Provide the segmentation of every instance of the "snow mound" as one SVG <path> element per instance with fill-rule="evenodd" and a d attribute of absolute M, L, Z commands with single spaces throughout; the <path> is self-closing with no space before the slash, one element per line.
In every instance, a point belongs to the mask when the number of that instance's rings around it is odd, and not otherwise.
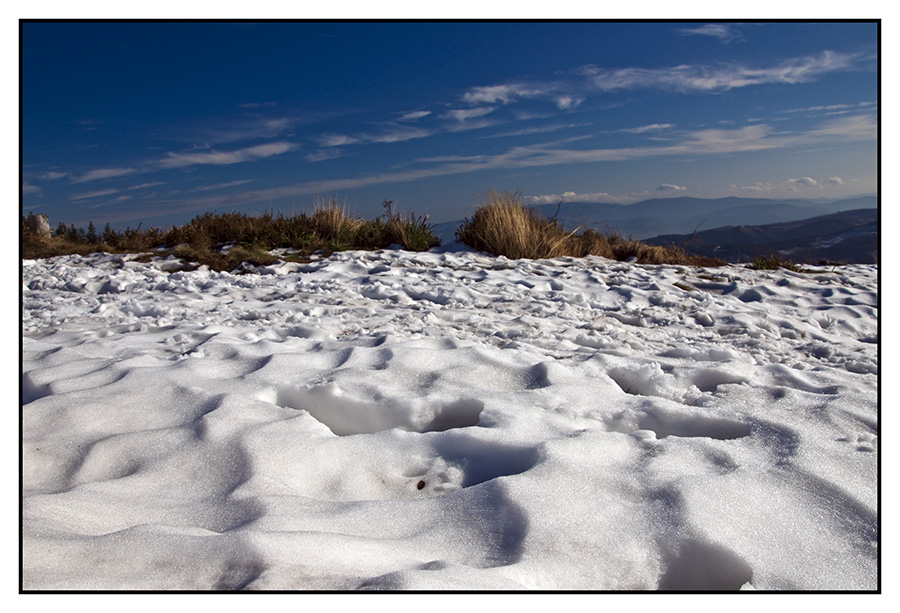
<path fill-rule="evenodd" d="M 280 262 L 239 275 L 200 269 L 179 272 L 170 260 L 143 262 L 121 255 L 70 256 L 23 262 L 22 351 L 23 587 L 35 590 L 875 590 L 878 576 L 878 323 L 877 266 L 846 266 L 804 274 L 733 267 L 710 269 L 624 264 L 595 257 L 518 261 L 447 249 L 428 252 L 344 252 L 307 264 Z"/>

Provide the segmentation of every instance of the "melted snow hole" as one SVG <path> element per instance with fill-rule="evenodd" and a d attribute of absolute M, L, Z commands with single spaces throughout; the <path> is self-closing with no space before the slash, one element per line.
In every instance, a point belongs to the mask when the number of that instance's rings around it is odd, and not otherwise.
<path fill-rule="evenodd" d="M 406 401 L 395 399 L 382 399 L 378 401 L 362 400 L 349 397 L 334 383 L 306 388 L 286 387 L 278 390 L 276 404 L 298 410 L 304 410 L 339 436 L 370 434 L 392 429 L 397 429 L 415 432 L 437 432 L 477 425 L 485 404 L 478 400 L 465 398 L 447 402 Z"/>

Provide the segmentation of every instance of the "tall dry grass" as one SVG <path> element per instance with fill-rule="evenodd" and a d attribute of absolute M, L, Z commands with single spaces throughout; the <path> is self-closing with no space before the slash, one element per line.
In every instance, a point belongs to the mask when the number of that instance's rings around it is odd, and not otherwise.
<path fill-rule="evenodd" d="M 522 205 L 520 195 L 516 193 L 489 191 L 486 203 L 475 211 L 471 220 L 466 219 L 457 233 L 457 238 L 462 242 L 476 249 L 499 255 L 503 255 L 511 259 L 523 259 L 549 258 L 571 255 L 573 233 L 568 233 L 555 221 L 548 220 L 537 212 Z"/>
<path fill-rule="evenodd" d="M 723 266 L 725 261 L 688 254 L 680 248 L 649 245 L 633 239 L 625 239 L 614 234 L 602 234 L 592 229 L 568 232 L 554 219 L 548 219 L 535 210 L 524 206 L 519 193 L 489 191 L 483 205 L 475 211 L 471 219 L 466 218 L 457 233 L 458 240 L 478 250 L 515 259 L 537 259 L 567 256 L 576 257 L 594 255 L 622 261 L 634 258 L 640 264 L 670 264 L 712 266 Z"/>

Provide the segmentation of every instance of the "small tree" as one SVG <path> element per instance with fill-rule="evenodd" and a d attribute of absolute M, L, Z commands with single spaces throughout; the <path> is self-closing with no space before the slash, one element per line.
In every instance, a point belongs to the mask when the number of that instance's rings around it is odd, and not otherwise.
<path fill-rule="evenodd" d="M 93 244 L 97 244 L 100 242 L 100 238 L 96 231 L 95 227 L 92 221 L 89 221 L 88 229 L 85 238 L 89 243 Z"/>

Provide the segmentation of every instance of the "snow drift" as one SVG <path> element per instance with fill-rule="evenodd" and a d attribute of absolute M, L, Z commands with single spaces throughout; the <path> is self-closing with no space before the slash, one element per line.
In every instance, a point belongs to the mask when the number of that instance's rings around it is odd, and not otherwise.
<path fill-rule="evenodd" d="M 130 256 L 99 254 L 23 262 L 22 355 L 23 587 L 27 590 L 867 590 L 877 589 L 878 336 L 877 266 L 848 266 L 805 274 L 734 267 L 703 269 L 625 264 L 597 258 L 519 261 L 445 249 L 420 254 L 400 251 L 347 252 L 305 265 L 280 262 L 243 276 L 209 271 L 169 272 L 171 260 L 140 263 Z"/>

